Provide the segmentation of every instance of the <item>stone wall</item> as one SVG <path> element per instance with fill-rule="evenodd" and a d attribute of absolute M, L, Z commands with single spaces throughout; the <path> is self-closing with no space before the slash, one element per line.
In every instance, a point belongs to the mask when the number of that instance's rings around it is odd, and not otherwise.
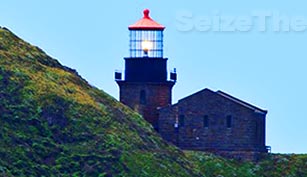
<path fill-rule="evenodd" d="M 163 139 L 164 139 L 169 142 L 170 142 L 175 145 L 177 145 L 178 139 L 179 139 L 178 128 L 176 128 L 178 125 L 177 121 L 178 117 L 177 111 L 178 113 L 178 109 L 177 105 L 172 105 L 174 106 L 168 106 L 161 109 L 159 109 L 159 132 Z"/>
<path fill-rule="evenodd" d="M 173 82 L 155 83 L 146 83 L 128 82 L 122 81 L 124 82 L 118 82 L 120 89 L 120 101 L 134 110 L 140 113 L 147 121 L 153 125 L 155 129 L 158 129 L 158 108 L 167 106 L 171 104 L 171 94 L 172 88 L 174 84 Z M 142 102 L 141 94 L 142 90 L 145 94 L 144 99 Z"/>
<path fill-rule="evenodd" d="M 212 91 L 207 89 L 180 100 L 176 105 L 167 107 L 160 110 L 159 121 L 161 136 L 168 141 L 176 145 L 182 149 L 191 150 L 209 151 L 214 152 L 231 152 L 231 154 L 237 154 L 238 157 L 246 155 L 246 158 L 250 158 L 247 152 L 257 153 L 258 152 L 266 152 L 265 141 L 265 114 L 258 112 L 247 107 L 232 101 Z M 231 127 L 227 127 L 227 117 L 231 115 Z M 205 127 L 204 117 L 208 117 L 208 127 Z M 173 125 L 177 123 L 179 124 L 178 129 Z M 184 117 L 182 122 L 180 117 Z M 223 155 L 227 153 L 220 153 Z"/>

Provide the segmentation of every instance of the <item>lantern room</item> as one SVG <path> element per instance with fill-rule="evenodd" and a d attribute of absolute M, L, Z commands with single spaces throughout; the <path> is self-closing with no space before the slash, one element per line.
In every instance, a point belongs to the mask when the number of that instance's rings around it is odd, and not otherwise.
<path fill-rule="evenodd" d="M 153 58 L 163 58 L 163 32 L 165 28 L 165 27 L 159 24 L 150 18 L 149 13 L 151 12 L 147 9 L 143 10 L 144 15 L 145 16 L 134 24 L 129 26 L 130 36 L 130 57 L 133 58 L 143 58 L 141 57 L 148 58 L 146 57 Z"/>
<path fill-rule="evenodd" d="M 140 113 L 146 120 L 152 124 L 154 128 L 158 131 L 158 108 L 167 106 L 171 104 L 172 89 L 175 84 L 177 79 L 177 75 L 175 71 L 170 73 L 168 78 L 167 63 L 168 59 L 163 57 L 163 32 L 165 27 L 159 24 L 150 18 L 148 9 L 145 9 L 143 18 L 138 21 L 134 24 L 129 26 L 128 28 L 130 32 L 130 56 L 125 58 L 124 78 L 121 71 L 115 71 L 115 79 L 120 89 L 120 101 L 126 105 Z"/>

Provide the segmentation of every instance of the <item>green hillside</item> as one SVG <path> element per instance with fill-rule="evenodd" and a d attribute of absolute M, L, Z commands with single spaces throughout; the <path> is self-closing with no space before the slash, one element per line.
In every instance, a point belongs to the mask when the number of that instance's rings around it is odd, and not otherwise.
<path fill-rule="evenodd" d="M 151 177 L 184 176 L 256 176 L 307 176 L 307 155 L 271 155 L 257 164 L 239 162 L 228 160 L 205 153 L 195 152 L 183 152 L 162 140 L 149 124 L 143 118 L 102 91 L 90 85 L 78 75 L 76 71 L 62 65 L 56 60 L 50 57 L 40 49 L 22 40 L 5 28 L 0 28 L 0 176 L 132 176 L 138 177 L 147 176 Z"/>
<path fill-rule="evenodd" d="M 233 160 L 227 160 L 223 158 L 215 156 L 211 154 L 199 152 L 186 152 L 187 158 L 189 158 L 191 162 L 195 164 L 194 169 L 200 171 L 204 176 L 211 177 L 307 177 L 307 155 L 287 154 L 270 154 L 264 159 L 257 164 L 249 162 L 240 162 Z"/>
<path fill-rule="evenodd" d="M 138 115 L 102 91 L 91 86 L 73 70 L 63 66 L 57 61 L 46 55 L 42 50 L 27 43 L 16 36 L 5 28 L 0 28 L 0 110 L 1 114 L 0 125 L 0 173 L 17 176 L 24 175 L 29 176 L 48 175 L 77 175 L 126 176 L 169 176 L 174 175 L 179 176 L 198 175 L 192 165 L 178 149 L 165 143 L 154 131 L 149 124 Z"/>

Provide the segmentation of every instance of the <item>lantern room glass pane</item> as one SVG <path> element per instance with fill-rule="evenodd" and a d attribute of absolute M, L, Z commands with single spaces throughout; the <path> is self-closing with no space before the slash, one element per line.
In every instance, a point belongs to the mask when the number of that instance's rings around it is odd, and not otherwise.
<path fill-rule="evenodd" d="M 130 57 L 135 58 L 145 57 L 158 58 L 163 58 L 163 31 L 155 30 L 130 30 Z"/>

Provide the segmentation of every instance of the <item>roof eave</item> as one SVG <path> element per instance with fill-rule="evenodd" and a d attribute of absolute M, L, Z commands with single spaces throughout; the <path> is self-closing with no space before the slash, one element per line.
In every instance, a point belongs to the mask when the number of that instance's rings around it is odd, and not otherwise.
<path fill-rule="evenodd" d="M 266 110 L 264 110 L 253 105 L 237 98 L 222 91 L 218 90 L 216 93 L 222 96 L 239 104 L 240 104 L 245 107 L 249 109 L 253 110 L 258 113 L 261 113 L 266 115 L 268 111 Z"/>
<path fill-rule="evenodd" d="M 162 31 L 166 28 L 164 27 L 144 27 L 146 26 L 142 27 L 130 26 L 127 28 L 130 30 L 153 30 Z"/>

